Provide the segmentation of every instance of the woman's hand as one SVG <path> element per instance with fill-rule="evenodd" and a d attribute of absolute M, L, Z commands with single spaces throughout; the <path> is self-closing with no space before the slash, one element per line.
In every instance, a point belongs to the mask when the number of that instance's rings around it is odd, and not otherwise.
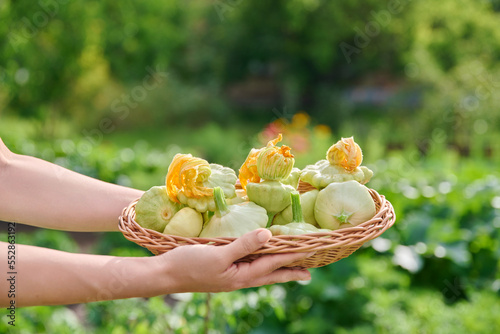
<path fill-rule="evenodd" d="M 227 291 L 288 281 L 311 279 L 308 270 L 280 268 L 283 266 L 306 257 L 311 254 L 305 253 L 265 255 L 250 263 L 233 263 L 237 260 L 259 249 L 272 236 L 268 230 L 261 229 L 247 233 L 230 244 L 223 246 L 200 245 L 182 246 L 159 256 L 143 257 L 119 257 L 99 255 L 70 253 L 39 247 L 17 244 L 16 248 L 19 254 L 16 263 L 17 273 L 15 303 L 16 307 L 40 305 L 58 305 L 137 297 L 148 297 L 181 292 L 212 292 Z M 0 242 L 0 257 L 7 258 L 8 243 Z M 6 294 L 0 296 L 0 306 L 5 307 L 11 303 Z M 0 290 L 8 291 L 8 282 L 4 280 L 0 285 Z M 9 271 L 5 262 L 0 268 L 5 272 Z"/>
<path fill-rule="evenodd" d="M 165 293 L 190 292 L 215 292 L 230 291 L 244 288 L 298 280 L 310 280 L 310 272 L 304 269 L 296 269 L 282 268 L 283 266 L 311 255 L 310 253 L 294 253 L 265 255 L 250 263 L 233 263 L 237 260 L 255 251 L 264 245 L 271 237 L 271 232 L 263 228 L 247 233 L 230 244 L 223 246 L 200 245 L 182 246 L 159 256 L 152 258 L 157 264 L 157 271 Z"/>

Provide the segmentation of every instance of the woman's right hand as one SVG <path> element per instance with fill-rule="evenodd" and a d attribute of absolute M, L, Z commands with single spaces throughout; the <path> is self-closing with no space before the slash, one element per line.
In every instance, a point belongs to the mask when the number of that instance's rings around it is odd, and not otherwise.
<path fill-rule="evenodd" d="M 162 294 L 185 292 L 214 292 L 231 291 L 239 289 L 298 280 L 307 280 L 311 278 L 309 271 L 305 269 L 282 268 L 284 266 L 312 255 L 312 253 L 294 253 L 265 255 L 250 263 L 240 262 L 235 264 L 235 261 L 261 248 L 271 237 L 270 231 L 265 229 L 258 229 L 245 234 L 226 246 L 198 245 L 180 246 L 164 254 L 151 258 L 155 263 L 156 270 L 163 290 Z"/>

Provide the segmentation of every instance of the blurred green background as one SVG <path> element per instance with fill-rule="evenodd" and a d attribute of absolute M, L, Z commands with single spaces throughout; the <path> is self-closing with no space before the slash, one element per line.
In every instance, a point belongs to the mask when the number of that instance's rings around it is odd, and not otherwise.
<path fill-rule="evenodd" d="M 39 157 L 102 180 L 143 189 L 162 184 L 173 154 L 190 153 L 238 170 L 251 147 L 259 147 L 278 132 L 284 133 L 284 143 L 291 146 L 299 168 L 323 158 L 328 147 L 342 137 L 354 136 L 364 151 L 364 163 L 376 173 L 368 185 L 386 196 L 394 205 L 398 219 L 393 228 L 349 257 L 331 265 L 313 270 L 310 284 L 292 283 L 218 294 L 187 294 L 53 307 L 18 308 L 15 333 L 443 333 L 500 333 L 500 175 L 497 169 L 500 161 L 500 55 L 500 0 L 396 0 L 334 1 L 320 0 L 108 1 L 78 0 L 0 1 L 0 137 L 13 152 Z M 148 251 L 127 241 L 120 233 L 69 233 L 18 226 L 17 242 L 68 251 L 125 256 L 150 256 Z M 0 332 L 12 331 L 2 318 Z M 4 226 L 0 238 L 8 240 Z"/>

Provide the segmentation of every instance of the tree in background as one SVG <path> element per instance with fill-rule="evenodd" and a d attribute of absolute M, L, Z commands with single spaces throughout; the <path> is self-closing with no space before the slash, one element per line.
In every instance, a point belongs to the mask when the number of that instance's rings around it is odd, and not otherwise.
<path fill-rule="evenodd" d="M 340 2 L 322 0 L 234 1 L 225 0 L 160 3 L 150 0 L 141 2 L 79 1 L 48 0 L 35 4 L 24 1 L 4 1 L 0 7 L 0 34 L 6 37 L 0 41 L 0 102 L 4 113 L 49 120 L 68 119 L 82 126 L 98 124 L 103 117 L 114 119 L 126 118 L 125 125 L 169 124 L 173 122 L 188 124 L 195 119 L 200 125 L 210 120 L 225 122 L 252 116 L 268 122 L 273 110 L 285 106 L 293 113 L 304 109 L 319 121 L 339 131 L 349 124 L 361 133 L 377 124 L 399 130 L 386 134 L 392 142 L 417 143 L 424 152 L 431 134 L 457 146 L 466 153 L 473 142 L 494 124 L 494 110 L 500 105 L 497 98 L 500 37 L 495 25 L 498 20 L 498 2 L 452 1 L 373 0 Z M 153 71 L 164 81 L 154 89 L 146 89 Z"/>

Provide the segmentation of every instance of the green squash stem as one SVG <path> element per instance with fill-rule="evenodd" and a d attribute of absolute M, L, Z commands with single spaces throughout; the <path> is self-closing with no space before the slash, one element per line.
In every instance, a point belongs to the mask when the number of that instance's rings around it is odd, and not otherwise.
<path fill-rule="evenodd" d="M 291 197 L 292 213 L 293 217 L 292 222 L 297 223 L 304 223 L 302 209 L 300 199 L 300 194 L 297 192 L 293 192 L 295 193 L 291 193 Z"/>
<path fill-rule="evenodd" d="M 216 209 L 215 213 L 218 217 L 222 217 L 229 213 L 230 212 L 228 208 L 227 204 L 225 200 L 225 196 L 222 189 L 219 187 L 215 187 L 214 190 L 214 198 Z"/>
<path fill-rule="evenodd" d="M 269 213 L 267 213 L 268 217 L 268 221 L 266 227 L 267 228 L 269 228 L 272 224 L 273 221 L 276 214 L 272 213 L 267 212 Z"/>
<path fill-rule="evenodd" d="M 342 223 L 349 223 L 349 220 L 352 215 L 353 214 L 348 214 L 343 211 L 342 212 L 340 215 L 334 216 Z"/>

